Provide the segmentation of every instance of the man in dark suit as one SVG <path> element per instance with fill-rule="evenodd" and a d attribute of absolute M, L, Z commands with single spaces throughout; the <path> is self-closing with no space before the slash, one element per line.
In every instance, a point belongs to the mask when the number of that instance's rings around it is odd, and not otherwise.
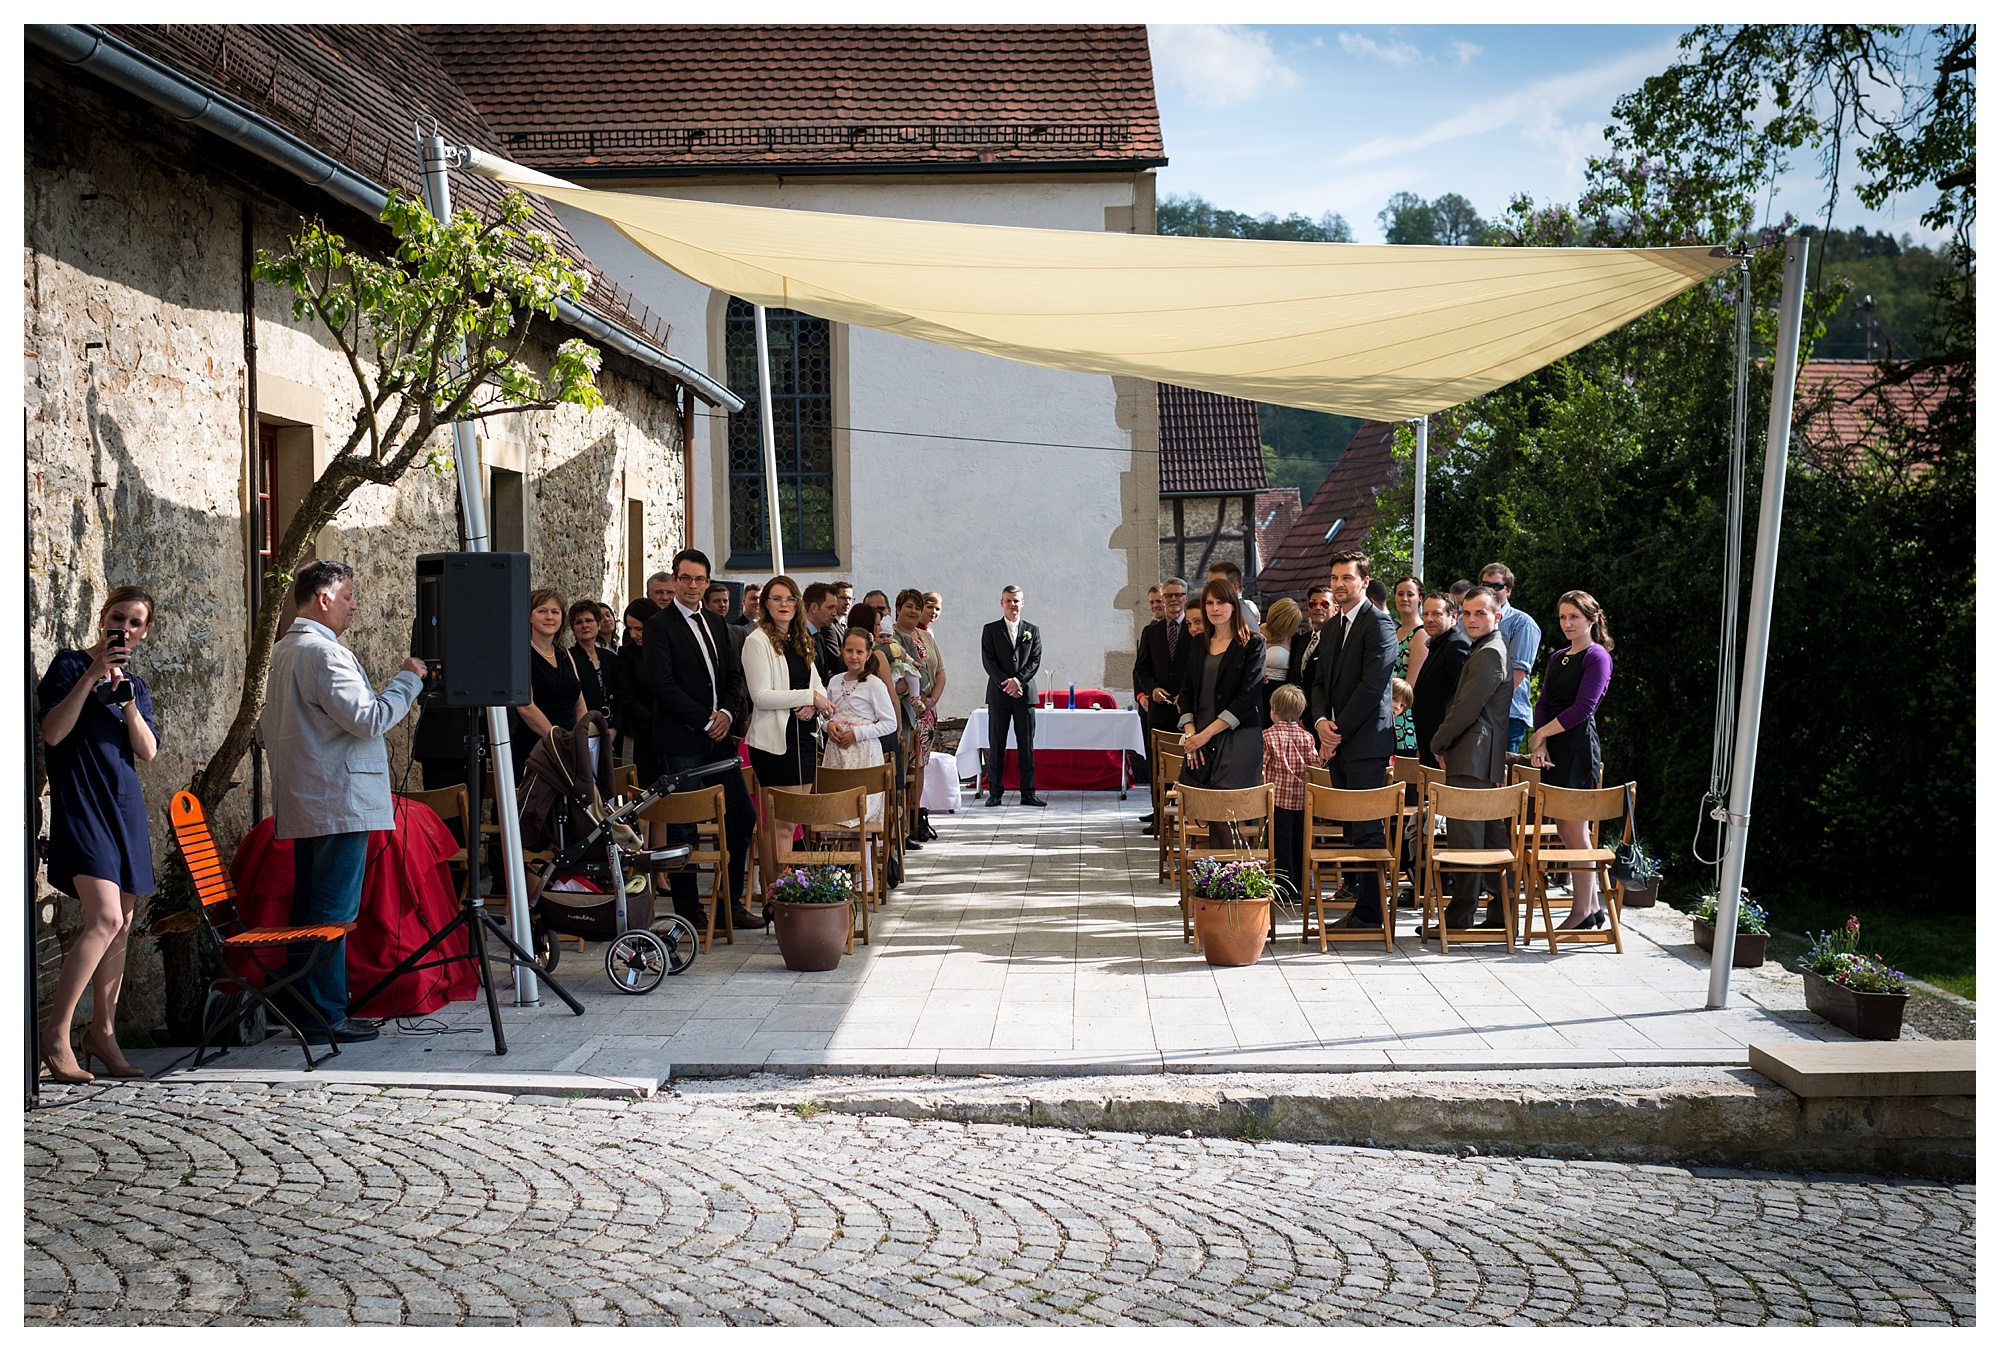
<path fill-rule="evenodd" d="M 1480 789 L 1496 788 L 1504 776 L 1509 736 L 1508 719 L 1513 692 L 1506 644 L 1499 631 L 1500 599 L 1483 585 L 1468 591 L 1461 606 L 1461 621 L 1471 647 L 1445 715 L 1429 745 L 1445 766 L 1447 786 Z M 1470 927 L 1481 887 L 1489 887 L 1498 897 L 1500 889 L 1494 874 L 1459 872 L 1451 875 L 1451 899 L 1445 911 L 1446 930 Z M 1505 849 L 1509 847 L 1505 821 L 1464 821 L 1452 816 L 1447 822 L 1447 846 L 1454 849 Z M 1503 928 L 1507 920 L 1495 901 L 1489 908 L 1482 928 Z"/>
<path fill-rule="evenodd" d="M 709 561 L 702 552 L 690 549 L 675 555 L 672 568 L 673 600 L 646 621 L 642 645 L 648 682 L 653 695 L 653 738 L 660 772 L 672 773 L 712 762 L 735 759 L 731 732 L 738 710 L 748 704 L 741 664 L 723 622 L 702 608 L 709 579 Z M 705 781 L 724 787 L 725 827 L 729 856 L 728 896 L 732 904 L 732 919 L 737 926 L 761 927 L 742 906 L 755 813 L 740 771 L 734 767 Z M 670 886 L 675 912 L 701 928 L 708 918 L 699 901 L 693 872 L 670 873 Z M 694 826 L 668 827 L 668 838 L 681 844 L 694 842 Z"/>
<path fill-rule="evenodd" d="M 1325 622 L 1333 610 L 1330 587 L 1321 583 L 1309 589 L 1304 604 L 1305 621 L 1294 634 L 1290 646 L 1291 655 L 1286 682 L 1296 685 L 1309 696 L 1318 672 L 1321 640 Z"/>
<path fill-rule="evenodd" d="M 1141 634 L 1134 669 L 1133 686 L 1136 701 L 1145 715 L 1148 729 L 1173 730 L 1178 724 L 1178 711 L 1174 704 L 1174 692 L 1178 687 L 1178 664 L 1185 636 L 1186 582 L 1172 577 L 1160 585 L 1158 617 Z"/>
<path fill-rule="evenodd" d="M 1429 643 L 1423 663 L 1413 687 L 1412 713 L 1421 763 L 1436 768 L 1440 765 L 1430 747 L 1431 739 L 1444 718 L 1471 648 L 1471 641 L 1458 621 L 1456 599 L 1442 593 L 1425 598 L 1422 608 L 1423 620 Z"/>
<path fill-rule="evenodd" d="M 1387 615 L 1364 598 L 1371 562 L 1360 550 L 1336 552 L 1331 561 L 1330 586 L 1334 609 L 1322 628 L 1308 710 L 1309 725 L 1319 738 L 1333 786 L 1351 790 L 1384 787 L 1394 744 L 1390 686 L 1396 654 L 1395 625 Z M 1379 881 L 1371 872 L 1355 877 L 1356 903 L 1344 927 L 1377 928 L 1382 924 Z M 1347 826 L 1347 841 L 1352 848 L 1381 848 L 1385 845 L 1379 820 Z"/>
<path fill-rule="evenodd" d="M 1008 729 L 1012 727 L 1018 754 L 1018 768 L 1022 806 L 1045 807 L 1046 803 L 1035 795 L 1033 750 L 1036 689 L 1034 682 L 1042 656 L 1039 629 L 1020 618 L 1024 596 L 1018 586 L 1008 585 L 1001 594 L 1002 618 L 986 625 L 982 634 L 982 662 L 989 678 L 987 690 L 990 791 L 985 805 L 999 807 Z"/>
<path fill-rule="evenodd" d="M 814 650 L 814 662 L 823 683 L 828 683 L 845 669 L 840 649 L 844 636 L 844 626 L 839 621 L 839 615 L 845 612 L 834 585 L 821 582 L 808 584 L 801 598 L 801 610 Z"/>

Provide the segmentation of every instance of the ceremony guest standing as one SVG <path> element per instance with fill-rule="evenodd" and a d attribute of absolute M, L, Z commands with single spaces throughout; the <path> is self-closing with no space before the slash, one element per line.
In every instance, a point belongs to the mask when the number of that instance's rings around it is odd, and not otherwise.
<path fill-rule="evenodd" d="M 145 804 L 134 761 L 151 761 L 159 749 L 152 697 L 143 679 L 125 669 L 132 645 L 146 639 L 156 610 L 152 596 L 140 587 L 113 588 L 97 616 L 98 641 L 86 650 L 59 649 L 36 691 L 52 809 L 47 864 L 48 883 L 82 903 L 84 927 L 67 945 L 40 1040 L 42 1062 L 57 1083 L 89 1083 L 94 1079 L 69 1045 L 70 1027 L 85 987 L 92 991 L 91 1021 L 82 1038 L 81 1053 L 113 1078 L 134 1078 L 144 1073 L 126 1060 L 116 1040 L 115 1016 L 124 976 L 129 935 L 137 898 L 155 891 Z"/>
<path fill-rule="evenodd" d="M 1244 612 L 1245 622 L 1253 628 L 1259 627 L 1262 621 L 1259 609 L 1255 603 L 1243 598 L 1244 581 L 1242 568 L 1233 561 L 1225 559 L 1212 562 L 1208 569 L 1208 580 L 1222 579 L 1228 582 L 1235 594 Z"/>
<path fill-rule="evenodd" d="M 1261 627 L 1261 632 L 1266 640 L 1266 650 L 1263 693 L 1263 725 L 1269 725 L 1271 700 L 1277 689 L 1289 681 L 1293 639 L 1303 625 L 1303 612 L 1297 602 L 1287 598 L 1281 598 L 1274 602 Z"/>
<path fill-rule="evenodd" d="M 1396 645 L 1392 620 L 1364 596 L 1372 563 L 1364 552 L 1346 549 L 1331 556 L 1330 585 L 1334 609 L 1322 631 L 1320 659 L 1307 709 L 1311 727 L 1320 740 L 1333 786 L 1351 790 L 1384 787 L 1393 746 L 1391 690 Z M 1378 929 L 1382 923 L 1379 878 L 1365 871 L 1355 877 L 1356 904 L 1343 926 Z M 1345 834 L 1350 847 L 1385 848 L 1380 822 L 1348 823 Z"/>
<path fill-rule="evenodd" d="M 1542 638 L 1538 623 L 1525 611 L 1512 604 L 1516 576 L 1504 563 L 1489 563 L 1481 570 L 1480 583 L 1493 592 L 1500 605 L 1498 629 L 1507 646 L 1510 663 L 1512 688 L 1509 718 L 1509 751 L 1520 751 L 1532 723 L 1532 704 L 1529 693 L 1529 677 L 1538 654 Z"/>
<path fill-rule="evenodd" d="M 746 584 L 742 592 L 741 613 L 732 623 L 747 632 L 757 627 L 761 617 L 760 604 L 761 586 L 755 582 Z"/>
<path fill-rule="evenodd" d="M 1596 789 L 1602 774 L 1602 756 L 1593 714 L 1611 682 L 1613 642 L 1603 608 L 1586 592 L 1572 589 L 1559 598 L 1557 618 L 1569 645 L 1550 654 L 1533 716 L 1535 724 L 1527 746 L 1534 763 L 1544 767 L 1543 783 L 1559 788 Z M 1597 895 L 1596 872 L 1581 870 L 1572 873 L 1573 889 L 1570 913 L 1562 928 L 1601 927 L 1605 921 L 1605 910 Z M 1566 849 L 1587 849 L 1588 822 L 1563 820 L 1557 823 Z"/>
<path fill-rule="evenodd" d="M 1001 593 L 1001 618 L 987 624 L 982 633 L 982 663 L 988 676 L 987 690 L 990 791 L 985 804 L 993 808 L 1001 805 L 1005 749 L 1010 728 L 1014 734 L 1022 806 L 1046 807 L 1034 792 L 1035 677 L 1039 670 L 1042 652 L 1039 628 L 1020 618 L 1025 594 L 1011 583 Z"/>
<path fill-rule="evenodd" d="M 385 735 L 407 712 L 421 692 L 426 664 L 412 656 L 378 695 L 357 657 L 338 642 L 355 615 L 352 568 L 343 563 L 317 559 L 300 570 L 291 593 L 297 616 L 272 651 L 261 724 L 270 757 L 275 838 L 293 843 L 294 892 L 289 921 L 292 926 L 347 924 L 358 918 L 369 833 L 396 827 Z M 325 1023 L 305 1019 L 300 1029 L 308 1039 L 346 1043 L 372 1040 L 379 1034 L 374 1023 L 349 1018 L 344 941 L 336 941 L 330 954 L 295 988 Z M 563 614 L 558 597 L 546 636 L 551 641 Z"/>
<path fill-rule="evenodd" d="M 1294 634 L 1292 642 L 1293 655 L 1289 663 L 1290 681 L 1307 694 L 1309 702 L 1319 674 L 1324 627 L 1333 610 L 1330 585 L 1318 584 L 1308 590 L 1304 610 L 1306 623 Z M 1311 731 L 1309 718 L 1306 726 Z"/>
<path fill-rule="evenodd" d="M 844 628 L 839 621 L 839 616 L 845 614 L 848 607 L 842 603 L 833 584 L 815 582 L 805 587 L 801 601 L 804 623 L 813 648 L 815 665 L 824 684 L 845 669 L 840 652 Z"/>
<path fill-rule="evenodd" d="M 615 696 L 614 653 L 600 643 L 600 607 L 596 601 L 580 600 L 570 605 L 568 618 L 573 643 L 569 650 L 573 670 L 579 681 L 586 709 L 612 712 Z"/>
<path fill-rule="evenodd" d="M 672 560 L 674 601 L 646 620 L 643 645 L 647 677 L 654 698 L 653 731 L 660 773 L 669 774 L 732 758 L 730 738 L 733 714 L 745 696 L 743 671 L 723 630 L 727 627 L 701 607 L 710 577 L 709 559 L 700 550 L 685 549 Z M 706 779 L 702 786 L 720 785 L 725 793 L 725 832 L 729 857 L 728 896 L 733 907 L 741 906 L 756 815 L 740 771 L 733 766 Z M 692 870 L 679 870 L 668 875 L 674 910 L 702 930 L 708 915 L 700 903 Z M 695 826 L 669 826 L 669 840 L 693 843 Z M 734 922 L 756 925 L 741 909 L 734 909 Z"/>
<path fill-rule="evenodd" d="M 748 631 L 728 622 L 729 604 L 729 590 L 723 583 L 712 581 L 704 596 L 704 608 L 710 615 L 723 622 L 723 633 L 730 644 L 739 668 L 742 664 L 743 645 Z M 729 709 L 732 718 L 729 744 L 733 747 L 740 746 L 749 725 L 752 710 L 746 692 L 737 704 Z"/>
<path fill-rule="evenodd" d="M 667 572 L 657 572 L 648 577 L 646 597 L 655 605 L 656 609 L 663 609 L 672 604 L 676 593 L 673 576 Z"/>
<path fill-rule="evenodd" d="M 936 719 L 932 704 L 926 697 L 933 682 L 930 654 L 936 642 L 920 628 L 925 603 L 923 593 L 915 588 L 906 588 L 897 595 L 892 639 L 902 647 L 915 669 L 915 682 L 907 697 L 907 714 L 910 725 L 918 732 L 915 739 L 916 767 L 919 784 L 929 757 L 931 730 L 935 727 Z"/>
<path fill-rule="evenodd" d="M 642 597 L 631 600 L 624 612 L 625 636 L 614 665 L 614 698 L 615 726 L 618 733 L 629 741 L 631 759 L 642 787 L 652 785 L 660 776 L 653 741 L 653 703 L 644 663 L 644 625 L 659 609 L 649 600 Z"/>
<path fill-rule="evenodd" d="M 1452 699 L 1430 745 L 1444 766 L 1447 786 L 1480 789 L 1497 787 L 1505 775 L 1508 710 L 1512 695 L 1507 648 L 1497 628 L 1499 600 L 1487 587 L 1479 586 L 1466 593 L 1460 615 L 1471 647 Z M 1494 874 L 1458 872 L 1451 877 L 1451 899 L 1444 914 L 1447 929 L 1470 928 L 1481 887 L 1490 889 L 1495 897 L 1480 928 L 1502 928 L 1509 919 L 1499 907 L 1500 886 Z M 1509 845 L 1505 821 L 1463 821 L 1454 817 L 1447 820 L 1447 845 L 1454 849 L 1506 849 Z"/>
<path fill-rule="evenodd" d="M 530 703 L 514 707 L 510 716 L 517 779 L 525 774 L 527 758 L 536 743 L 555 729 L 570 731 L 587 711 L 582 685 L 572 655 L 555 644 L 565 620 L 565 598 L 554 589 L 538 588 L 530 593 Z"/>
<path fill-rule="evenodd" d="M 742 642 L 745 686 L 752 709 L 747 737 L 751 766 L 763 788 L 813 788 L 818 751 L 813 734 L 814 717 L 831 713 L 833 708 L 812 658 L 811 642 L 799 613 L 800 587 L 787 575 L 773 576 L 763 589 L 763 620 Z M 765 819 L 759 834 L 760 877 L 776 877 L 777 839 L 790 837 L 790 825 Z"/>
<path fill-rule="evenodd" d="M 842 647 L 845 668 L 826 691 L 833 708 L 827 720 L 827 743 L 821 756 L 825 767 L 844 769 L 871 767 L 885 763 L 882 739 L 895 733 L 899 721 L 889 689 L 870 668 L 875 651 L 863 633 L 852 627 Z M 871 792 L 866 805 L 867 820 L 881 822 L 885 795 Z"/>
<path fill-rule="evenodd" d="M 1202 594 L 1207 635 L 1185 663 L 1178 700 L 1185 758 L 1181 782 L 1211 789 L 1238 789 L 1258 785 L 1262 768 L 1262 692 L 1266 642 L 1247 622 L 1235 590 L 1228 580 L 1219 576 L 1210 578 Z M 1210 843 L 1225 848 L 1230 842 L 1230 822 L 1208 822 Z"/>
<path fill-rule="evenodd" d="M 615 654 L 620 644 L 620 636 L 617 616 L 610 605 L 601 601 L 595 603 L 599 619 L 598 644 Z"/>
<path fill-rule="evenodd" d="M 1427 597 L 1423 604 L 1423 620 L 1428 641 L 1425 662 L 1412 684 L 1413 702 L 1410 710 L 1416 734 L 1420 762 L 1434 768 L 1441 767 L 1430 747 L 1431 739 L 1442 721 L 1470 650 L 1470 641 L 1458 621 L 1457 599 L 1446 592 Z"/>
<path fill-rule="evenodd" d="M 1144 714 L 1148 730 L 1171 730 L 1178 726 L 1179 718 L 1174 702 L 1179 688 L 1179 664 L 1186 635 L 1187 585 L 1176 576 L 1165 580 L 1160 587 L 1161 618 L 1141 631 L 1134 671 L 1135 700 Z"/>
<path fill-rule="evenodd" d="M 1391 593 L 1396 619 L 1397 654 L 1394 675 L 1414 685 L 1421 671 L 1427 651 L 1428 637 L 1422 621 L 1424 590 L 1421 580 L 1413 576 L 1405 576 L 1397 581 Z M 1395 716 L 1393 721 L 1396 743 L 1394 755 L 1415 756 L 1418 750 L 1413 713 L 1407 709 Z"/>
<path fill-rule="evenodd" d="M 1302 895 L 1306 791 L 1306 769 L 1318 762 L 1316 740 L 1299 724 L 1306 708 L 1306 698 L 1299 686 L 1287 684 L 1278 688 L 1271 698 L 1271 721 L 1263 736 L 1263 779 L 1274 787 L 1274 844 L 1278 873 L 1289 885 L 1292 898 Z"/>

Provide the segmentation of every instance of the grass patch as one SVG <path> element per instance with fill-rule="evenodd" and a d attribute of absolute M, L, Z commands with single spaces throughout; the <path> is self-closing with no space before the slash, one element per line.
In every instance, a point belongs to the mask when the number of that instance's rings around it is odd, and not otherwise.
<path fill-rule="evenodd" d="M 1880 953 L 1884 960 L 1909 975 L 1969 999 L 1976 999 L 1975 960 L 1975 918 L 1973 914 L 1917 913 L 1891 908 L 1798 898 L 1771 900 L 1760 898 L 1768 906 L 1773 934 L 1768 949 L 1769 957 L 1795 968 L 1805 945 L 1785 936 L 1786 932 L 1804 937 L 1843 926 L 1851 913 L 1861 920 L 1861 948 L 1870 953 Z M 1694 900 L 1690 897 L 1681 908 L 1692 911 Z"/>
<path fill-rule="evenodd" d="M 822 1113 L 825 1109 L 821 1104 L 814 1102 L 801 1102 L 793 1105 L 793 1110 L 803 1120 L 810 1120 Z"/>

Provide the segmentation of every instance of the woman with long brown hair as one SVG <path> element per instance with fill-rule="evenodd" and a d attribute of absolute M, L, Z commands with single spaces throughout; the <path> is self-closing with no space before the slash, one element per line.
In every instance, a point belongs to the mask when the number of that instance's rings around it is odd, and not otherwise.
<path fill-rule="evenodd" d="M 759 623 L 746 635 L 741 656 L 752 711 L 746 736 L 751 766 L 761 787 L 810 788 L 815 778 L 818 751 L 811 734 L 814 717 L 834 711 L 813 660 L 813 644 L 800 610 L 800 587 L 787 575 L 773 576 L 761 590 Z M 760 875 L 768 886 L 775 873 L 778 822 L 766 818 L 760 828 Z"/>
<path fill-rule="evenodd" d="M 1421 579 L 1407 574 L 1396 582 L 1391 593 L 1397 627 L 1397 653 L 1392 677 L 1405 680 L 1414 688 L 1428 653 L 1429 635 L 1423 623 L 1423 605 L 1426 594 Z M 1395 756 L 1417 756 L 1419 750 L 1413 710 L 1407 709 L 1394 716 Z"/>
<path fill-rule="evenodd" d="M 1214 578 L 1202 590 L 1202 607 L 1207 640 L 1187 657 L 1178 700 L 1186 761 L 1182 778 L 1192 786 L 1219 789 L 1251 788 L 1262 780 L 1262 693 L 1266 640 L 1247 624 L 1233 587 L 1226 579 Z M 1229 823 L 1210 822 L 1211 841 L 1226 845 Z"/>
<path fill-rule="evenodd" d="M 151 694 L 143 680 L 125 668 L 131 645 L 147 637 L 156 609 L 150 593 L 127 585 L 112 590 L 96 619 L 98 641 L 86 650 L 59 649 L 36 690 L 52 808 L 47 874 L 50 885 L 82 902 L 85 928 L 67 948 L 41 1035 L 41 1057 L 52 1078 L 62 1083 L 88 1083 L 93 1079 L 71 1049 L 68 1033 L 85 986 L 93 995 L 91 1022 L 82 1039 L 81 1053 L 113 1078 L 139 1077 L 143 1072 L 126 1060 L 118 1046 L 114 1026 L 136 898 L 155 891 L 145 803 L 134 762 L 152 761 L 159 748 Z"/>
<path fill-rule="evenodd" d="M 1556 788 L 1595 789 L 1602 774 L 1602 758 L 1594 714 L 1609 686 L 1613 665 L 1611 654 L 1613 642 L 1603 608 L 1589 593 L 1571 589 L 1558 598 L 1558 618 L 1569 646 L 1552 652 L 1546 666 L 1526 750 L 1534 764 L 1543 767 L 1543 782 Z M 1574 871 L 1571 911 L 1560 928 L 1602 927 L 1606 914 L 1596 894 L 1596 875 L 1589 870 Z M 1587 822 L 1558 821 L 1566 849 L 1586 849 Z"/>

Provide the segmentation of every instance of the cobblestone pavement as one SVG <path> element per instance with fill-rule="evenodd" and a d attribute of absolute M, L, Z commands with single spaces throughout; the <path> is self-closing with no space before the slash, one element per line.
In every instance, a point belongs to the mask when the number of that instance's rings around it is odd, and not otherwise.
<path fill-rule="evenodd" d="M 79 1089 L 26 1117 L 26 1309 L 44 1324 L 1276 1323 L 1970 1323 L 1974 1315 L 1974 1188 L 1853 1178 L 1801 1178 L 1606 1164 L 1444 1156 L 1268 1142 L 1145 1137 L 709 1106 L 671 1097 L 648 1103 L 411 1090 L 148 1087 Z"/>

